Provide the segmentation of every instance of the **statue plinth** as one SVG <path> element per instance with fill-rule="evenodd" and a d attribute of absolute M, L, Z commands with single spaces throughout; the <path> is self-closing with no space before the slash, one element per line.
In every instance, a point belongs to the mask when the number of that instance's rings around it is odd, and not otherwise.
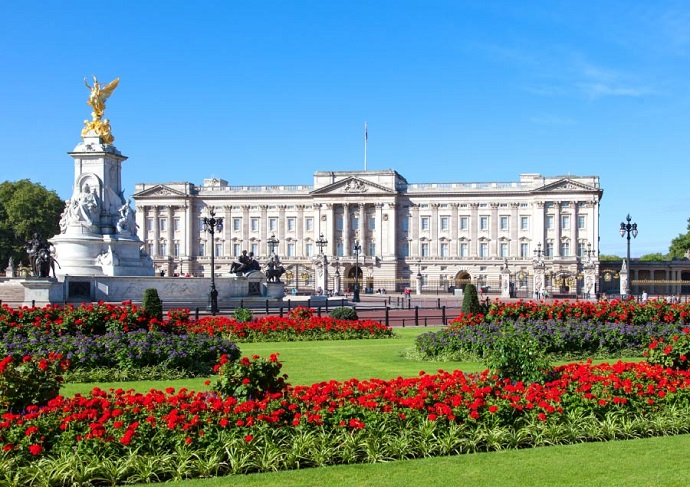
<path fill-rule="evenodd" d="M 266 290 L 266 297 L 271 298 L 278 299 L 282 299 L 286 295 L 285 290 L 285 284 L 282 282 L 265 282 Z"/>

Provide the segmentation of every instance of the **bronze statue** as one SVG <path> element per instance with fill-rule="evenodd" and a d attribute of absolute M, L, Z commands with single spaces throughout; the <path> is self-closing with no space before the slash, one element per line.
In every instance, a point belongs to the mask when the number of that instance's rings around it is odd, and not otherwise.
<path fill-rule="evenodd" d="M 265 272 L 267 282 L 272 282 L 277 283 L 281 282 L 280 277 L 287 271 L 280 263 L 277 258 L 271 258 L 267 265 L 267 268 Z"/>

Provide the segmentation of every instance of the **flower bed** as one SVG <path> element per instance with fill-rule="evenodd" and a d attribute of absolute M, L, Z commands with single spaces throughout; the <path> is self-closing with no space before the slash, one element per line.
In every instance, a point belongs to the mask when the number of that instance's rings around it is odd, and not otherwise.
<path fill-rule="evenodd" d="M 319 340 L 336 340 L 378 338 L 389 338 L 394 336 L 391 328 L 372 320 L 341 320 L 330 317 L 322 317 L 312 316 L 307 319 L 294 319 L 287 317 L 269 316 L 248 322 L 240 322 L 232 318 L 219 316 L 215 317 L 204 317 L 195 322 L 183 323 L 179 325 L 191 332 L 227 336 L 239 342 Z"/>
<path fill-rule="evenodd" d="M 98 305 L 68 306 L 64 307 L 49 305 L 42 308 L 28 308 L 12 309 L 5 305 L 0 306 L 0 334 L 33 328 L 43 331 L 49 330 L 58 335 L 65 335 L 81 333 L 87 335 L 101 335 L 109 332 L 143 330 L 160 330 L 178 334 L 191 334 L 222 335 L 234 341 L 277 341 L 385 338 L 394 336 L 391 328 L 373 320 L 342 320 L 327 316 L 322 317 L 314 316 L 314 309 L 299 307 L 292 309 L 288 317 L 268 316 L 253 321 L 243 322 L 230 317 L 216 316 L 203 317 L 198 320 L 191 319 L 189 310 L 181 309 L 168 311 L 168 319 L 162 322 L 149 316 L 139 307 L 126 302 L 118 306 L 100 303 Z"/>
<path fill-rule="evenodd" d="M 516 303 L 493 302 L 485 314 L 461 314 L 448 328 L 438 332 L 420 335 L 416 341 L 417 352 L 423 359 L 438 360 L 452 359 L 461 360 L 473 360 L 482 359 L 490 348 L 495 337 L 510 331 L 529 336 L 537 342 L 542 350 L 557 358 L 583 358 L 595 356 L 620 356 L 624 354 L 641 355 L 648 344 L 656 338 L 666 337 L 681 333 L 687 324 L 689 306 L 658 301 L 652 301 L 642 304 L 631 301 L 613 301 L 606 303 L 556 301 L 552 304 L 520 301 Z"/>
<path fill-rule="evenodd" d="M 366 462 L 622 438 L 631 438 L 690 431 L 690 374 L 644 363 L 618 363 L 612 365 L 583 363 L 557 367 L 556 381 L 527 385 L 483 373 L 469 376 L 459 371 L 390 380 L 326 382 L 303 387 L 288 387 L 284 392 L 268 393 L 262 398 L 243 402 L 214 393 L 171 389 L 140 394 L 132 391 L 94 389 L 88 397 L 56 398 L 43 407 L 33 407 L 25 414 L 4 413 L 0 427 L 0 474 L 10 472 L 20 484 L 26 482 L 37 459 L 41 459 L 41 467 L 70 484 L 76 471 L 81 471 L 81 483 L 110 471 L 108 481 L 135 482 L 349 463 Z M 82 465 L 94 465 L 89 476 L 87 468 L 55 470 L 55 465 L 67 465 L 77 457 Z M 95 467 L 106 461 L 109 469 Z"/>

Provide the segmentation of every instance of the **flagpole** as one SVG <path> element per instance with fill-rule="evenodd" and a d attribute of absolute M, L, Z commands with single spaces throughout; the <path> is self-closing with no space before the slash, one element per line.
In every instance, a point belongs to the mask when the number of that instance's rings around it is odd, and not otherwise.
<path fill-rule="evenodd" d="M 364 171 L 368 170 L 367 169 L 367 146 L 368 136 L 367 127 L 367 123 L 365 120 L 364 127 Z"/>

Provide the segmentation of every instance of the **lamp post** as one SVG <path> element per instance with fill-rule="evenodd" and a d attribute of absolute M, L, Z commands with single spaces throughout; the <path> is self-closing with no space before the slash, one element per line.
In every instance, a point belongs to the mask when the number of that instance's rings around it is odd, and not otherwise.
<path fill-rule="evenodd" d="M 355 240 L 355 244 L 353 248 L 355 255 L 356 259 L 355 274 L 355 280 L 353 293 L 353 297 L 352 302 L 360 302 L 359 280 L 359 276 L 358 257 L 361 250 L 361 245 L 359 244 L 359 240 Z"/>
<path fill-rule="evenodd" d="M 267 243 L 269 248 L 269 252 L 270 256 L 275 254 L 275 249 L 278 245 L 280 241 L 276 238 L 274 233 L 272 233 L 272 235 L 267 239 Z"/>
<path fill-rule="evenodd" d="M 214 207 L 209 207 L 209 217 L 204 217 L 203 220 L 204 231 L 208 232 L 211 237 L 211 274 L 210 297 L 210 310 L 212 315 L 216 315 L 218 311 L 217 297 L 218 293 L 215 284 L 215 248 L 214 235 L 216 230 L 221 231 L 223 223 L 223 218 L 215 218 Z"/>
<path fill-rule="evenodd" d="M 319 249 L 319 255 L 323 254 L 323 250 L 325 246 L 326 246 L 328 242 L 324 237 L 323 233 L 321 233 L 319 237 L 315 242 L 317 246 Z"/>
<path fill-rule="evenodd" d="M 627 237 L 627 267 L 628 277 L 626 281 L 626 285 L 625 290 L 626 296 L 630 295 L 630 273 L 631 269 L 630 260 L 630 251 L 631 233 L 633 238 L 637 237 L 638 232 L 636 223 L 631 223 L 631 217 L 629 213 L 626 217 L 626 223 L 621 221 L 620 228 L 620 233 L 621 237 Z"/>

